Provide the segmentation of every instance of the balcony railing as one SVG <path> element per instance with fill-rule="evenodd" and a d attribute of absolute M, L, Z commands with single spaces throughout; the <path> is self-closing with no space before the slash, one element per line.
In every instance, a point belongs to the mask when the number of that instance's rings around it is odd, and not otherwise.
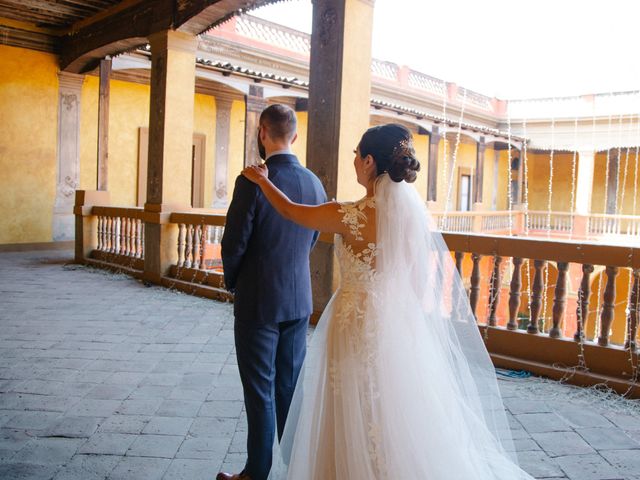
<path fill-rule="evenodd" d="M 640 246 L 640 216 L 623 215 L 591 214 L 586 216 L 565 212 L 529 211 L 513 210 L 511 211 L 481 211 L 463 212 L 459 211 L 443 212 L 431 212 L 436 224 L 443 232 L 462 233 L 508 233 L 519 236 L 525 235 L 538 237 L 543 236 L 561 237 L 566 236 L 582 240 L 586 240 L 617 244 L 630 242 Z"/>
<path fill-rule="evenodd" d="M 640 248 L 598 245 L 594 243 L 463 233 L 444 232 L 443 236 L 455 260 L 456 267 L 467 287 L 471 307 L 495 364 L 502 367 L 522 369 L 583 385 L 604 383 L 622 393 L 639 397 L 636 343 L 640 294 Z M 76 256 L 78 261 L 102 267 L 121 269 L 138 276 L 144 276 L 144 247 L 142 223 L 163 223 L 172 234 L 166 237 L 170 243 L 164 247 L 172 254 L 173 262 L 162 275 L 161 284 L 191 293 L 222 300 L 232 300 L 232 296 L 224 290 L 220 253 L 220 244 L 226 216 L 197 210 L 169 213 L 162 219 L 149 216 L 142 210 L 90 205 L 85 201 L 76 206 Z M 487 228 L 497 232 L 521 227 L 514 219 L 523 212 L 465 212 L 433 217 L 450 229 Z M 332 236 L 322 236 L 321 241 L 331 243 Z M 619 230 L 632 232 L 633 228 Z"/>

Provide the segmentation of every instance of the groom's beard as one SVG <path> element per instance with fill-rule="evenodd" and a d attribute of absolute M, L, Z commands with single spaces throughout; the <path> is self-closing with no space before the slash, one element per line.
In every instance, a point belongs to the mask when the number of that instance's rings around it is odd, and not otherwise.
<path fill-rule="evenodd" d="M 259 134 L 257 138 L 258 151 L 259 155 L 262 160 L 265 160 L 266 158 L 266 151 L 264 146 L 262 142 L 261 141 Z"/>

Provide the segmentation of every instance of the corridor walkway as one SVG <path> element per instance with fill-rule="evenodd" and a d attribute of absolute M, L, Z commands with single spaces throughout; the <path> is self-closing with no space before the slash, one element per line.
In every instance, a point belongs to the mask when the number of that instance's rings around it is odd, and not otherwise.
<path fill-rule="evenodd" d="M 71 251 L 0 253 L 0 480 L 41 479 L 71 480 L 118 479 L 212 480 L 219 468 L 235 471 L 243 466 L 246 425 L 242 410 L 242 395 L 233 349 L 232 306 L 145 285 L 131 278 L 70 264 Z M 540 379 L 510 379 L 502 376 L 500 382 L 508 409 L 520 462 L 535 478 L 562 478 L 575 480 L 640 479 L 640 404 Z"/>

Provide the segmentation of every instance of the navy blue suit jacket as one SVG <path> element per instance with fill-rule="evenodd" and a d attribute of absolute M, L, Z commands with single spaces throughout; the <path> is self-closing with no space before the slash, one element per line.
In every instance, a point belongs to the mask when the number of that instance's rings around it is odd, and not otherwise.
<path fill-rule="evenodd" d="M 297 225 L 279 215 L 266 199 L 258 186 L 241 175 L 236 180 L 233 197 L 228 212 L 222 243 L 222 256 L 226 289 L 235 293 L 234 310 L 236 320 L 257 323 L 289 321 L 309 316 L 313 311 L 310 275 L 309 254 L 318 237 L 318 232 Z M 294 202 L 313 205 L 326 202 L 326 195 L 320 180 L 309 170 L 303 167 L 293 154 L 279 154 L 268 158 L 269 179 Z"/>

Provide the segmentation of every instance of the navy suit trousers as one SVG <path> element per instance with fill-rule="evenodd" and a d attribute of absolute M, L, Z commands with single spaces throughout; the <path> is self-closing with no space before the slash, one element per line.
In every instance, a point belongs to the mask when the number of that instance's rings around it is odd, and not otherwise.
<path fill-rule="evenodd" d="M 248 424 L 247 450 L 248 456 L 244 472 L 253 480 L 266 480 L 272 465 L 272 449 L 277 423 L 278 439 L 282 436 L 291 401 L 306 352 L 306 334 L 310 317 L 288 321 L 257 324 L 236 319 L 234 331 L 238 366 L 243 387 Z"/>

